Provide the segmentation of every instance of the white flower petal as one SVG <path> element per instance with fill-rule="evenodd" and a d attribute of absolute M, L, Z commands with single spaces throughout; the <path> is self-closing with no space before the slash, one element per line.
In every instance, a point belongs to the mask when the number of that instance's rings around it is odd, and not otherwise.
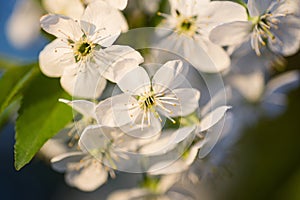
<path fill-rule="evenodd" d="M 286 72 L 271 79 L 266 86 L 266 91 L 264 95 L 265 97 L 272 94 L 277 93 L 281 93 L 286 94 L 290 91 L 294 89 L 299 86 L 300 82 L 300 72 L 296 70 L 292 71 Z"/>
<path fill-rule="evenodd" d="M 84 11 L 84 7 L 81 1 L 79 0 L 42 0 L 42 4 L 46 11 L 49 13 L 61 14 L 67 16 L 77 19 L 79 19 L 82 15 Z"/>
<path fill-rule="evenodd" d="M 80 138 L 78 143 L 81 149 L 84 151 L 91 153 L 95 150 L 100 149 L 104 149 L 110 141 L 112 138 L 111 132 L 117 131 L 115 130 L 117 129 L 110 127 L 102 127 L 98 125 L 91 125 L 84 129 L 84 130 Z M 97 159 L 97 155 L 95 155 L 91 154 L 96 157 Z"/>
<path fill-rule="evenodd" d="M 249 11 L 250 16 L 252 17 L 256 16 L 260 16 L 262 14 L 266 12 L 266 11 L 270 6 L 274 0 L 248 0 L 247 6 Z"/>
<path fill-rule="evenodd" d="M 43 16 L 40 20 L 41 26 L 45 31 L 59 38 L 63 38 L 78 41 L 81 37 L 83 34 L 80 27 L 79 23 L 77 23 L 72 19 L 66 16 L 55 14 L 50 14 Z"/>
<path fill-rule="evenodd" d="M 69 105 L 70 106 L 78 112 L 82 114 L 82 115 L 86 117 L 90 117 L 94 119 L 96 118 L 95 111 L 95 103 L 89 101 L 83 100 L 75 100 L 71 101 L 64 99 L 59 99 L 59 101 Z"/>
<path fill-rule="evenodd" d="M 121 94 L 112 97 L 100 102 L 96 107 L 96 114 L 98 123 L 101 125 L 109 126 L 114 127 L 119 127 L 127 124 L 131 122 L 133 120 L 130 118 L 130 114 L 129 111 L 128 111 L 132 104 L 136 105 L 138 101 L 131 96 L 127 94 Z"/>
<path fill-rule="evenodd" d="M 140 95 L 144 93 L 145 92 L 149 92 L 150 90 L 151 84 L 150 86 L 150 81 L 149 77 L 147 73 L 142 67 L 137 67 L 139 68 L 135 68 L 127 73 L 121 78 L 118 80 L 117 84 L 123 92 L 136 95 Z"/>
<path fill-rule="evenodd" d="M 203 140 L 201 140 L 191 147 L 188 153 L 188 156 L 185 161 L 187 165 L 191 165 L 194 162 L 199 150 L 200 149 L 202 148 L 204 144 L 205 144 Z"/>
<path fill-rule="evenodd" d="M 248 18 L 246 10 L 244 7 L 237 3 L 228 1 L 213 1 L 208 4 L 200 6 L 199 5 L 198 13 L 199 21 L 206 24 L 201 27 L 201 28 L 205 29 L 206 32 L 208 32 L 214 27 L 223 23 L 231 22 L 236 21 L 247 21 Z"/>
<path fill-rule="evenodd" d="M 165 90 L 166 88 L 171 89 L 177 88 L 185 79 L 184 74 L 185 76 L 185 74 L 182 61 L 178 60 L 173 60 L 175 61 L 170 61 L 161 66 L 154 75 L 152 80 L 152 84 L 153 90 L 157 93 Z"/>
<path fill-rule="evenodd" d="M 93 36 L 97 35 L 98 36 L 96 37 L 102 39 L 97 43 L 102 46 L 107 47 L 111 45 L 113 43 L 120 33 L 122 29 L 124 29 L 126 22 L 122 14 L 116 9 L 107 4 L 106 2 L 102 1 L 94 1 L 88 5 L 83 15 L 81 20 L 89 23 L 95 26 L 87 27 L 83 27 L 86 33 L 92 37 Z"/>
<path fill-rule="evenodd" d="M 110 5 L 120 10 L 124 10 L 126 8 L 128 0 L 112 0 L 114 1 L 110 0 L 106 0 Z"/>
<path fill-rule="evenodd" d="M 118 62 L 114 64 L 112 72 L 111 71 L 112 76 L 113 77 L 109 78 L 109 75 L 105 73 L 104 76 L 108 79 L 113 82 L 117 82 L 126 74 L 135 68 L 137 68 L 139 67 L 138 63 L 139 64 L 135 59 L 125 59 L 123 60 Z"/>
<path fill-rule="evenodd" d="M 299 41 L 300 33 L 300 19 L 294 16 L 290 15 L 288 16 L 283 17 L 280 19 L 280 23 L 277 24 L 278 28 L 276 29 L 271 29 L 272 32 L 276 38 L 273 40 L 269 39 L 268 43 L 269 46 L 273 52 L 278 53 L 284 56 L 290 56 L 298 52 L 298 51 L 300 47 L 300 39 Z"/>
<path fill-rule="evenodd" d="M 187 170 L 189 166 L 181 159 L 179 159 L 174 162 L 175 161 L 163 161 L 156 164 L 155 164 L 148 169 L 148 173 L 152 175 L 166 175 L 183 172 L 183 171 Z"/>
<path fill-rule="evenodd" d="M 135 118 L 134 114 L 131 120 L 132 123 L 130 123 L 121 127 L 121 129 L 124 133 L 133 137 L 144 139 L 149 139 L 157 136 L 161 132 L 162 126 L 160 120 L 156 117 L 155 117 L 153 113 L 150 113 L 150 126 L 148 123 L 148 119 L 145 119 L 143 123 L 142 120 L 142 116 L 143 118 L 142 110 L 139 115 L 135 120 L 133 124 L 133 121 L 134 117 Z"/>
<path fill-rule="evenodd" d="M 201 116 L 205 116 L 206 114 L 214 109 L 218 108 L 217 107 L 226 105 L 228 100 L 231 98 L 232 94 L 231 88 L 230 86 L 226 86 L 226 87 L 221 89 L 214 94 L 210 99 L 205 106 L 202 107 L 201 112 Z"/>
<path fill-rule="evenodd" d="M 205 131 L 213 126 L 221 120 L 224 116 L 227 110 L 231 108 L 230 106 L 222 106 L 217 108 L 211 112 L 205 115 L 203 119 L 201 119 L 199 126 L 198 126 L 196 131 L 198 132 L 202 132 Z"/>
<path fill-rule="evenodd" d="M 126 71 L 130 71 L 132 68 L 136 68 L 139 64 L 143 62 L 144 60 L 140 53 L 136 51 L 132 48 L 128 46 L 114 45 L 104 49 L 99 52 L 100 55 L 95 59 L 96 63 L 101 66 L 106 66 L 108 67 L 103 67 L 101 74 L 107 79 L 113 82 L 116 82 L 115 77 L 119 72 L 117 71 L 122 71 L 123 75 L 124 73 L 125 75 Z M 133 60 L 136 62 L 131 62 L 132 66 L 129 66 L 130 62 L 123 63 L 121 62 L 125 59 L 129 60 Z M 123 66 L 124 64 L 128 66 Z"/>
<path fill-rule="evenodd" d="M 179 35 L 175 32 L 167 29 L 159 29 L 156 34 L 157 38 L 156 39 L 157 41 L 154 46 L 155 48 L 159 48 L 160 50 L 164 50 L 181 56 L 190 63 L 197 69 L 201 71 L 202 70 L 210 72 L 211 71 L 216 71 L 217 67 L 206 51 L 207 48 L 206 45 L 201 38 L 195 40 L 191 38 L 184 35 Z"/>
<path fill-rule="evenodd" d="M 187 127 L 179 128 L 174 134 L 175 137 L 173 141 L 176 145 L 177 144 L 183 141 L 189 136 L 190 136 L 195 129 L 195 126 L 189 126 Z"/>
<path fill-rule="evenodd" d="M 73 186 L 83 191 L 93 191 L 95 190 L 102 185 L 107 181 L 108 174 L 107 173 L 103 167 L 100 167 L 101 163 L 90 162 L 92 163 L 80 170 L 76 170 L 68 171 L 65 177 L 66 182 L 71 186 Z"/>
<path fill-rule="evenodd" d="M 137 189 L 123 190 L 118 190 L 117 192 L 113 192 L 108 198 L 107 200 L 128 200 L 139 199 L 145 197 L 147 197 L 147 195 L 151 195 L 150 191 L 146 189 L 136 188 Z"/>
<path fill-rule="evenodd" d="M 50 77 L 61 77 L 65 68 L 74 64 L 75 62 L 73 51 L 67 44 L 67 40 L 55 39 L 42 50 L 39 55 L 39 63 L 41 71 L 46 75 Z"/>
<path fill-rule="evenodd" d="M 160 180 L 158 185 L 158 189 L 160 192 L 165 194 L 173 185 L 179 181 L 181 177 L 179 176 L 181 175 L 173 174 L 175 175 L 162 176 Z"/>
<path fill-rule="evenodd" d="M 65 172 L 68 168 L 68 164 L 73 163 L 79 162 L 85 155 L 83 152 L 69 152 L 57 156 L 51 159 L 51 165 L 53 169 L 59 172 Z"/>
<path fill-rule="evenodd" d="M 194 126 L 191 126 L 187 127 L 182 127 L 175 131 L 174 130 L 168 131 L 164 131 L 158 139 L 142 147 L 140 150 L 141 153 L 146 154 L 153 156 L 158 155 L 163 155 L 172 150 L 181 142 L 188 138 L 192 132 L 195 128 Z"/>
<path fill-rule="evenodd" d="M 207 50 L 206 51 L 207 55 L 209 56 L 211 60 L 214 64 L 213 66 L 198 65 L 194 66 L 199 70 L 203 72 L 210 73 L 217 73 L 223 71 L 228 68 L 229 68 L 230 64 L 230 60 L 229 56 L 223 48 L 218 45 L 215 44 L 210 41 L 206 40 L 208 41 L 205 41 Z"/>
<path fill-rule="evenodd" d="M 235 74 L 231 76 L 229 81 L 233 88 L 237 89 L 240 94 L 249 101 L 251 102 L 255 102 L 259 100 L 264 90 L 265 85 L 264 74 L 259 68 L 258 70 L 254 70 L 251 72 L 245 73 Z"/>
<path fill-rule="evenodd" d="M 121 126 L 120 131 L 125 134 L 123 135 L 116 141 L 114 141 L 114 146 L 118 148 L 123 151 L 136 152 L 143 153 L 139 150 L 142 148 L 146 145 L 150 144 L 155 141 L 159 138 L 161 134 L 157 134 L 153 135 L 153 132 L 152 132 L 148 135 L 152 134 L 153 136 L 153 137 L 146 138 L 140 137 L 133 137 L 129 132 L 129 135 L 126 131 L 125 132 L 123 126 L 122 128 Z M 140 136 L 145 134 L 144 133 L 145 129 L 144 128 L 142 132 L 140 127 L 139 129 L 135 131 L 140 131 Z"/>
<path fill-rule="evenodd" d="M 168 151 L 172 150 L 176 147 L 176 143 L 174 143 L 175 134 L 174 131 L 164 131 L 158 139 L 148 144 L 143 146 L 140 150 L 140 153 L 153 156 L 159 155 L 163 155 L 167 153 Z"/>
<path fill-rule="evenodd" d="M 202 1 L 196 0 L 169 0 L 171 7 L 171 12 L 173 16 L 175 16 L 177 15 L 176 10 L 178 10 L 179 11 L 181 15 L 188 16 L 193 16 L 197 14 L 198 9 L 202 6 L 207 6 L 210 1 L 211 0 L 200 0 Z"/>
<path fill-rule="evenodd" d="M 95 66 L 87 65 L 84 67 L 82 67 L 86 70 L 79 70 L 80 67 L 76 65 L 66 68 L 61 78 L 61 84 L 62 86 L 67 92 L 76 97 L 86 98 L 93 99 L 98 98 L 102 93 L 105 88 L 106 84 L 106 80 L 100 75 L 96 67 Z"/>
<path fill-rule="evenodd" d="M 185 116 L 191 113 L 196 110 L 199 106 L 198 102 L 200 98 L 200 93 L 198 90 L 190 88 L 182 88 L 178 89 L 174 89 L 172 92 L 176 97 L 177 98 L 176 102 L 176 106 L 167 104 L 164 104 L 164 107 L 171 111 L 171 114 L 170 112 L 166 112 L 160 109 L 160 112 L 164 113 L 172 117 L 181 116 Z M 173 97 L 173 95 L 170 96 Z M 166 97 L 168 96 L 167 94 Z"/>
<path fill-rule="evenodd" d="M 286 109 L 287 105 L 287 93 L 292 90 L 300 86 L 300 72 L 295 70 L 294 71 L 286 72 L 279 76 L 275 77 L 269 81 L 266 87 L 262 102 L 262 107 L 266 110 L 268 115 L 273 117 L 278 115 L 282 113 Z"/>
<path fill-rule="evenodd" d="M 198 158 L 202 159 L 210 153 L 213 148 L 217 143 L 219 139 L 222 134 L 226 134 L 227 130 L 232 130 L 226 126 L 230 126 L 233 124 L 231 123 L 232 117 L 226 117 L 227 115 L 226 116 L 222 118 L 213 126 L 209 129 L 208 129 L 204 139 L 202 142 L 200 150 L 198 154 Z M 229 123 L 228 121 L 229 119 Z"/>
<path fill-rule="evenodd" d="M 248 39 L 250 36 L 253 24 L 251 22 L 243 21 L 235 21 L 237 22 L 232 22 L 223 24 L 218 26 L 211 31 L 209 36 L 211 41 L 219 45 L 224 46 L 236 45 L 240 44 Z"/>

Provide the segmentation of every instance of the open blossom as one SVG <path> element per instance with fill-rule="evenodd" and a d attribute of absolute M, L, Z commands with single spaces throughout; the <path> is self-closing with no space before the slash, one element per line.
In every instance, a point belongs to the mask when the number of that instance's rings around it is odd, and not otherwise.
<path fill-rule="evenodd" d="M 81 151 L 71 152 L 65 153 L 57 156 L 51 159 L 52 166 L 56 171 L 61 172 L 65 172 L 65 179 L 68 184 L 81 190 L 86 191 L 92 191 L 96 189 L 106 182 L 109 174 L 114 178 L 115 176 L 114 169 L 117 169 L 117 162 L 121 165 L 118 157 L 123 155 L 110 147 L 112 147 L 112 141 L 117 142 L 118 140 L 118 136 L 112 128 L 108 128 L 102 127 L 96 125 L 92 125 L 85 128 L 79 140 L 78 144 Z"/>
<path fill-rule="evenodd" d="M 69 152 L 58 155 L 51 159 L 51 163 L 54 170 L 65 174 L 65 180 L 68 185 L 75 187 L 83 191 L 92 191 L 104 184 L 107 180 L 109 174 L 113 179 L 115 176 L 114 170 L 119 169 L 133 168 L 133 165 L 138 164 L 129 159 L 123 151 L 134 150 L 147 141 L 135 140 L 123 134 L 120 129 L 95 125 L 91 125 L 86 127 L 82 133 L 78 142 L 79 148 L 77 151 Z M 72 103 L 76 109 L 83 111 L 86 106 L 82 106 L 83 104 L 87 105 L 86 102 L 75 101 L 67 103 L 71 104 Z M 82 112 L 89 112 L 88 109 Z"/>
<path fill-rule="evenodd" d="M 141 184 L 141 187 L 116 191 L 109 195 L 108 200 L 120 200 L 118 199 L 127 200 L 143 200 L 147 199 L 152 200 L 190 200 L 197 199 L 194 194 L 190 191 L 183 188 L 175 187 L 176 183 L 180 182 L 182 177 L 173 174 L 169 175 L 163 176 L 159 179 L 152 177 L 145 178 Z M 201 197 L 205 196 L 202 193 Z"/>
<path fill-rule="evenodd" d="M 87 5 L 95 1 L 101 2 L 105 2 L 114 9 L 116 9 L 123 10 L 127 5 L 127 0 L 113 0 L 115 1 L 107 0 L 42 0 L 42 4 L 45 10 L 51 13 L 59 14 L 67 16 L 76 19 L 80 19 L 83 14 L 85 9 Z M 122 25 L 121 24 L 122 31 L 126 31 L 128 30 L 128 26 L 126 20 L 123 15 L 120 11 L 115 10 L 115 16 Z"/>
<path fill-rule="evenodd" d="M 96 189 L 107 181 L 108 175 L 108 170 L 103 166 L 101 162 L 100 162 L 88 153 L 81 152 L 80 150 L 76 152 L 71 152 L 62 154 L 55 157 L 51 159 L 53 169 L 57 171 L 62 173 L 66 172 L 65 176 L 65 180 L 68 185 L 75 187 L 83 191 L 92 191 Z"/>
<path fill-rule="evenodd" d="M 212 149 L 217 142 L 222 131 L 215 125 L 218 125 L 224 117 L 226 112 L 231 107 L 225 106 L 219 106 L 212 111 L 209 112 L 210 108 L 206 108 L 210 105 L 206 105 L 205 109 L 209 109 L 203 111 L 201 119 L 199 123 L 193 126 L 189 126 L 181 128 L 173 132 L 162 133 L 160 138 L 155 141 L 145 145 L 140 149 L 141 153 L 145 153 L 155 155 L 165 155 L 170 154 L 171 151 L 176 151 L 176 154 L 173 153 L 172 159 L 167 158 L 155 163 L 148 169 L 148 173 L 154 175 L 164 175 L 174 173 L 179 173 L 184 171 L 188 169 L 193 163 L 196 159 L 199 151 L 199 157 L 204 158 Z M 189 141 L 189 140 L 192 137 L 194 142 L 183 148 L 182 143 Z M 179 146 L 181 145 L 180 149 L 183 149 L 184 151 L 175 150 L 174 148 Z M 193 137 L 196 133 L 196 138 Z"/>
<path fill-rule="evenodd" d="M 13 45 L 17 48 L 23 48 L 27 47 L 38 39 L 40 32 L 39 20 L 45 11 L 49 13 L 59 14 L 67 16 L 76 19 L 80 19 L 84 12 L 85 7 L 90 3 L 94 1 L 92 0 L 42 0 L 40 6 L 40 3 L 33 0 L 19 0 L 16 5 L 10 18 L 7 25 L 7 34 L 8 38 Z M 118 10 L 123 10 L 127 5 L 127 0 L 96 0 L 108 3 L 110 6 L 116 10 L 116 17 L 121 24 L 121 28 L 122 32 L 128 31 L 128 25 L 126 20 L 122 13 Z"/>
<path fill-rule="evenodd" d="M 230 63 L 229 55 L 219 46 L 213 43 L 209 39 L 209 33 L 214 27 L 225 22 L 230 22 L 238 20 L 246 20 L 247 18 L 246 10 L 240 5 L 236 3 L 224 1 L 216 1 L 210 2 L 210 0 L 170 0 L 171 11 L 171 15 L 160 14 L 166 18 L 161 25 L 176 32 L 172 34 L 165 34 L 160 41 L 160 47 L 174 51 L 187 58 L 199 71 L 211 73 L 219 72 L 229 67 Z"/>
<path fill-rule="evenodd" d="M 96 98 L 100 96 L 106 85 L 106 79 L 114 82 L 114 77 L 115 69 L 119 67 L 118 63 L 125 59 L 132 59 L 139 63 L 143 62 L 141 55 L 129 46 L 112 45 L 119 35 L 121 30 L 121 24 L 116 17 L 116 11 L 103 2 L 96 2 L 88 5 L 81 19 L 82 20 L 74 20 L 65 16 L 53 14 L 49 14 L 41 18 L 41 26 L 47 32 L 57 37 L 57 38 L 49 44 L 40 52 L 39 59 L 40 67 L 43 73 L 51 77 L 61 77 L 61 84 L 64 89 L 71 94 L 78 97 L 89 98 Z"/>
<path fill-rule="evenodd" d="M 300 44 L 300 21 L 299 16 L 294 15 L 299 11 L 299 5 L 295 4 L 295 2 L 287 0 L 270 0 L 266 1 L 248 0 L 247 6 L 249 13 L 249 21 L 240 21 L 225 23 L 217 27 L 211 32 L 210 39 L 219 45 L 228 46 L 238 46 L 245 42 L 249 42 L 256 53 L 259 56 L 266 47 L 276 54 L 287 56 L 294 54 L 298 51 Z"/>
<path fill-rule="evenodd" d="M 77 112 L 73 114 L 79 113 L 83 116 L 78 120 L 74 120 L 74 122 L 69 125 L 66 129 L 67 132 L 69 137 L 71 137 L 71 140 L 68 145 L 71 147 L 77 141 L 84 130 L 87 126 L 91 125 L 96 123 L 96 119 L 95 110 L 96 104 L 92 102 L 84 100 L 75 100 L 71 101 L 64 99 L 59 99 L 59 101 L 68 105 L 72 107 L 74 111 L 76 111 Z M 74 119 L 75 119 L 75 115 L 74 115 Z"/>
<path fill-rule="evenodd" d="M 185 116 L 195 111 L 198 107 L 198 101 L 200 97 L 200 93 L 198 90 L 191 88 L 181 88 L 181 84 L 185 81 L 183 75 L 181 74 L 183 70 L 183 63 L 179 60 L 167 62 L 156 72 L 151 80 L 144 68 L 140 67 L 135 68 L 124 75 L 118 78 L 117 84 L 124 93 L 112 97 L 102 102 L 100 102 L 96 109 L 97 119 L 99 124 L 118 127 L 130 124 L 130 128 L 139 127 L 140 132 L 145 128 L 153 126 L 157 131 L 161 131 L 161 123 L 165 117 L 175 123 L 172 117 Z"/>

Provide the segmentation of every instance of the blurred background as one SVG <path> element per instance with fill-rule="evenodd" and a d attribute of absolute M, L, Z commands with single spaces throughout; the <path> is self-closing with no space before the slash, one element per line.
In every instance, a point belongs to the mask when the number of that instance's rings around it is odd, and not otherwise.
<path fill-rule="evenodd" d="M 210 178 L 209 188 L 213 193 L 213 199 L 218 199 L 232 200 L 239 199 L 267 199 L 300 200 L 300 102 L 300 87 L 291 91 L 288 95 L 288 102 L 286 110 L 283 114 L 274 118 L 264 117 L 258 120 L 258 123 L 246 128 L 241 138 L 237 143 L 226 150 L 226 160 L 214 169 L 215 175 Z M 6 123 L 1 123 L 0 140 L 0 199 L 4 200 L 27 199 L 36 200 L 89 199 L 104 199 L 113 190 L 132 186 L 134 187 L 138 181 L 139 175 L 119 173 L 117 179 L 111 180 L 95 192 L 89 193 L 81 192 L 66 185 L 64 181 L 64 175 L 56 172 L 51 169 L 48 163 L 38 158 L 36 158 L 29 164 L 19 171 L 15 171 L 13 162 L 14 128 L 14 118 L 10 118 Z M 7 1 L 1 0 L 0 15 L 0 56 L 1 60 L 0 65 L 12 62 L 33 63 L 37 61 L 39 51 L 40 51 L 48 41 L 40 35 L 33 43 L 25 47 L 15 47 L 8 39 L 7 28 L 8 20 L 13 11 L 16 1 L 14 0 Z M 127 17 L 132 19 L 129 24 L 130 27 L 135 27 L 147 25 L 155 25 L 158 19 L 155 13 L 151 11 L 159 9 L 149 7 L 150 11 L 139 10 L 131 11 L 138 0 L 131 0 L 130 5 L 125 12 Z M 286 71 L 300 69 L 300 55 L 299 53 L 287 59 Z M 18 27 L 26 29 L 28 27 Z M 142 9 L 142 3 L 140 3 Z"/>

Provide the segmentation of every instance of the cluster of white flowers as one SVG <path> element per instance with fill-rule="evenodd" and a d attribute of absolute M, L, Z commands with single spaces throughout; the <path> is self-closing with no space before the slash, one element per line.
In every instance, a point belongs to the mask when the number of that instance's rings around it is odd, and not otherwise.
<path fill-rule="evenodd" d="M 39 53 L 39 63 L 41 71 L 47 76 L 60 78 L 62 88 L 76 99 L 71 100 L 59 99 L 72 107 L 81 117 L 69 127 L 69 133 L 76 142 L 75 147 L 51 159 L 52 165 L 55 170 L 66 173 L 65 177 L 68 184 L 84 191 L 92 191 L 107 182 L 109 176 L 115 178 L 115 170 L 131 172 L 140 172 L 146 174 L 141 187 L 112 194 L 109 199 L 197 199 L 197 197 L 185 196 L 178 191 L 172 191 L 172 187 L 183 176 L 192 171 L 193 164 L 205 157 L 219 140 L 222 147 L 220 151 L 212 152 L 212 156 L 216 154 L 223 155 L 222 151 L 236 140 L 241 128 L 258 118 L 258 112 L 253 111 L 249 103 L 255 102 L 261 109 L 272 110 L 285 105 L 284 93 L 299 82 L 299 72 L 290 72 L 271 80 L 271 71 L 283 61 L 283 57 L 290 56 L 298 52 L 300 45 L 300 2 L 292 0 L 249 0 L 243 4 L 229 1 L 191 0 L 169 0 L 170 14 L 158 13 L 163 19 L 147 45 L 165 52 L 149 52 L 143 55 L 132 47 L 114 44 L 122 33 L 128 31 L 127 21 L 121 11 L 127 7 L 127 0 L 96 0 L 92 1 L 68 0 L 42 0 L 43 7 L 49 13 L 40 18 L 40 24 L 42 29 L 56 38 Z M 146 60 L 152 56 L 164 61 L 156 67 L 147 67 Z M 211 169 L 203 167 L 207 170 L 201 175 L 210 173 Z M 166 51 L 177 56 L 165 56 Z M 11 30 L 17 28 L 11 24 Z M 130 44 L 140 41 L 130 41 Z M 108 92 L 113 88 L 113 93 Z M 232 105 L 232 111 L 228 112 Z"/>

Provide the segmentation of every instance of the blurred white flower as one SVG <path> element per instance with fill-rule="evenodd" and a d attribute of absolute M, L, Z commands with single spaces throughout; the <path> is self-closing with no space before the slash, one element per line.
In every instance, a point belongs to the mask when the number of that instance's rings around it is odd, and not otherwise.
<path fill-rule="evenodd" d="M 86 5 L 93 2 L 98 1 L 103 1 L 107 3 L 113 7 L 120 10 L 124 10 L 126 8 L 128 1 L 129 0 L 80 0 L 84 6 L 85 5 Z"/>
<path fill-rule="evenodd" d="M 96 189 L 107 181 L 108 176 L 107 171 L 100 162 L 87 153 L 79 151 L 77 152 L 71 152 L 62 154 L 55 157 L 51 159 L 52 168 L 57 171 L 63 173 L 65 172 L 65 180 L 68 185 L 72 186 L 84 191 L 92 191 Z"/>
<path fill-rule="evenodd" d="M 199 157 L 202 159 L 212 150 L 214 146 L 217 142 L 223 130 L 224 124 L 220 124 L 222 118 L 224 118 L 225 114 L 230 107 L 228 106 L 218 106 L 217 108 L 213 109 L 213 111 L 206 113 L 208 110 L 202 113 L 202 116 L 199 123 L 195 126 L 184 127 L 170 133 L 162 133 L 160 138 L 158 138 L 156 142 L 152 142 L 146 145 L 141 148 L 141 153 L 145 153 L 150 154 L 151 152 L 155 155 L 157 154 L 166 155 L 169 151 L 173 151 L 175 147 L 180 145 L 181 142 L 188 141 L 189 137 L 194 136 L 196 133 L 196 138 L 193 138 L 193 143 L 185 148 L 184 151 L 182 149 L 180 157 L 175 157 L 171 160 L 166 159 L 156 163 L 148 169 L 148 173 L 152 175 L 162 175 L 174 173 L 179 173 L 189 169 L 190 165 L 194 162 L 197 156 L 200 149 L 201 149 Z M 216 128 L 213 126 L 218 125 Z M 180 152 L 178 149 L 177 152 Z M 222 127 L 218 127 L 220 125 Z"/>
<path fill-rule="evenodd" d="M 81 19 L 80 18 L 84 12 L 84 8 L 85 8 L 82 1 L 80 0 L 42 0 L 41 2 L 43 7 L 47 12 L 51 13 L 64 15 L 72 18 L 79 19 Z"/>
<path fill-rule="evenodd" d="M 112 144 L 117 142 L 119 136 L 116 131 L 112 128 L 101 127 L 96 125 L 93 125 L 86 127 L 81 136 L 78 143 L 81 151 L 71 152 L 65 153 L 57 156 L 51 159 L 52 166 L 56 171 L 61 172 L 65 172 L 65 179 L 68 184 L 81 190 L 86 191 L 92 191 L 96 189 L 102 185 L 106 182 L 109 174 L 114 178 L 115 176 L 114 169 L 117 169 L 117 164 L 120 164 L 119 160 L 123 154 L 112 148 Z"/>
<path fill-rule="evenodd" d="M 100 102 L 96 109 L 98 123 L 110 126 L 118 127 L 130 124 L 131 128 L 138 127 L 142 130 L 146 127 L 152 126 L 157 131 L 161 131 L 161 123 L 164 116 L 174 123 L 176 122 L 171 117 L 185 116 L 191 113 L 197 109 L 200 96 L 200 92 L 198 90 L 191 88 L 181 88 L 181 84 L 186 80 L 182 74 L 183 70 L 183 63 L 179 60 L 174 60 L 166 63 L 156 72 L 151 80 L 145 69 L 141 67 L 135 68 L 124 75 L 118 77 L 117 84 L 124 93 L 119 95 L 114 96 L 102 102 Z"/>
<path fill-rule="evenodd" d="M 80 21 L 71 19 L 65 16 L 53 14 L 49 14 L 41 18 L 41 27 L 47 32 L 57 37 L 57 38 L 49 44 L 40 52 L 39 59 L 40 68 L 44 74 L 50 77 L 61 77 L 61 84 L 64 89 L 71 94 L 78 97 L 89 98 L 96 98 L 100 96 L 104 89 L 106 84 L 106 78 L 114 82 L 114 69 L 118 67 L 118 62 L 128 58 L 134 59 L 138 64 L 144 61 L 140 54 L 129 46 L 112 45 L 119 35 L 121 30 L 121 25 L 117 17 L 118 12 L 103 2 L 96 2 L 88 5 Z"/>
<path fill-rule="evenodd" d="M 126 6 L 127 4 L 127 0 L 112 0 L 114 1 L 108 0 L 42 0 L 42 4 L 44 8 L 47 12 L 52 13 L 64 15 L 75 19 L 80 19 L 84 12 L 84 11 L 88 4 L 95 2 L 105 2 L 111 6 L 115 9 L 123 10 Z M 118 11 L 114 11 L 116 16 L 114 17 L 118 18 L 118 20 L 121 25 L 122 32 L 123 31 L 127 31 L 128 27 L 127 22 L 122 13 Z"/>
<path fill-rule="evenodd" d="M 180 189 L 172 188 L 173 185 L 180 180 L 180 176 L 176 175 L 166 175 L 168 176 L 164 176 L 159 179 L 153 178 L 146 178 L 142 184 L 142 188 L 136 188 L 125 190 L 120 190 L 112 193 L 108 198 L 108 200 L 120 200 L 118 199 L 127 200 L 140 200 L 144 199 L 155 200 L 191 200 L 195 199 L 195 197 L 187 192 Z"/>
<path fill-rule="evenodd" d="M 275 117 L 283 113 L 286 109 L 288 105 L 288 101 L 287 96 L 289 92 L 295 89 L 300 86 L 300 72 L 297 70 L 292 70 L 294 71 L 289 71 L 276 76 L 269 80 L 265 87 L 265 91 L 261 97 L 261 105 L 264 110 L 266 115 L 271 117 Z"/>
<path fill-rule="evenodd" d="M 37 39 L 40 34 L 40 28 L 39 19 L 45 12 L 64 15 L 76 19 L 80 19 L 84 12 L 85 8 L 89 3 L 93 2 L 93 0 L 88 0 L 84 1 L 78 0 L 42 0 L 40 5 L 34 0 L 19 0 L 16 4 L 14 9 L 8 21 L 6 30 L 9 41 L 17 48 L 25 48 L 37 40 Z M 108 3 L 112 8 L 122 10 L 127 6 L 127 0 L 94 0 L 96 1 L 100 1 Z M 122 32 L 128 31 L 128 25 L 126 19 L 120 11 L 116 10 L 117 13 L 115 17 L 116 17 L 121 25 Z"/>
<path fill-rule="evenodd" d="M 18 0 L 16 4 L 10 17 L 7 22 L 6 32 L 9 40 L 16 48 L 24 48 L 33 43 L 38 37 L 40 32 L 39 19 L 43 12 L 42 8 L 40 7 L 38 3 L 32 0 Z"/>
<path fill-rule="evenodd" d="M 126 8 L 128 1 L 129 0 L 112 0 L 114 1 L 110 0 L 103 0 L 106 1 L 108 3 L 112 6 L 120 10 L 122 10 Z"/>
<path fill-rule="evenodd" d="M 269 0 L 265 1 L 249 0 L 247 4 L 249 15 L 249 21 L 240 21 L 225 23 L 212 30 L 210 35 L 210 39 L 217 44 L 224 46 L 234 46 L 236 47 L 245 42 L 249 42 L 251 46 L 258 56 L 260 56 L 266 47 L 276 54 L 287 56 L 294 54 L 298 51 L 300 44 L 300 17 L 295 15 L 298 11 L 300 5 L 295 5 L 296 2 L 294 2 L 287 0 Z"/>
<path fill-rule="evenodd" d="M 75 142 L 77 142 L 84 129 L 88 126 L 96 123 L 96 119 L 95 110 L 96 104 L 92 102 L 84 100 L 75 100 L 71 101 L 64 99 L 59 99 L 59 101 L 66 104 L 70 106 L 77 112 L 82 115 L 81 118 L 77 119 L 76 114 L 78 113 L 73 113 L 74 115 L 74 122 L 67 126 L 65 131 L 66 131 L 68 136 L 72 138 L 68 145 L 71 147 L 73 146 Z"/>
<path fill-rule="evenodd" d="M 230 22 L 240 20 L 247 20 L 246 10 L 239 4 L 232 2 L 226 2 L 215 1 L 211 2 L 208 0 L 170 0 L 171 8 L 171 15 L 163 14 L 159 14 L 166 18 L 161 25 L 176 32 L 172 34 L 168 33 L 159 41 L 162 48 L 172 50 L 172 52 L 176 51 L 194 65 L 199 71 L 211 73 L 219 72 L 229 67 L 230 63 L 229 55 L 219 46 L 213 43 L 209 39 L 209 32 L 216 26 L 226 22 Z"/>
<path fill-rule="evenodd" d="M 203 146 L 203 142 L 202 140 L 197 142 L 187 149 L 179 159 L 175 160 L 172 162 L 169 160 L 162 161 L 155 164 L 149 168 L 148 173 L 152 175 L 166 175 L 176 173 L 180 173 L 189 169 L 190 165 L 194 162 L 198 154 L 199 149 Z"/>

